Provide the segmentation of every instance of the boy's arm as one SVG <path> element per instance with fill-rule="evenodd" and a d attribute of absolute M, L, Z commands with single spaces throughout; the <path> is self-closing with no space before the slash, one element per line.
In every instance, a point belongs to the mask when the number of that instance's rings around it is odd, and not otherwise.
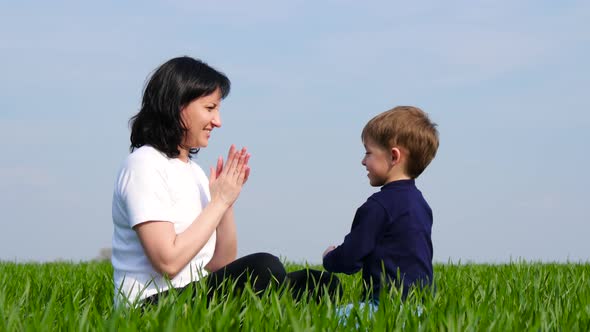
<path fill-rule="evenodd" d="M 363 267 L 363 259 L 375 249 L 377 238 L 387 217 L 386 212 L 382 206 L 373 200 L 369 200 L 359 208 L 355 215 L 351 231 L 345 238 L 342 244 L 326 254 L 323 259 L 323 265 L 325 269 L 331 272 L 338 272 L 350 274 L 357 272 Z"/>

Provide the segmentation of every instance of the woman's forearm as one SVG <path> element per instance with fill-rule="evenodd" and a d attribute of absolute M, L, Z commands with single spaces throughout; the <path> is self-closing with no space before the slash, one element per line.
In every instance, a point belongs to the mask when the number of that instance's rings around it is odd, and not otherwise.
<path fill-rule="evenodd" d="M 234 216 L 233 207 L 231 207 L 225 213 L 216 229 L 216 242 L 215 251 L 213 257 L 205 268 L 209 271 L 215 271 L 230 263 L 236 259 L 237 255 L 237 231 Z"/>
<path fill-rule="evenodd" d="M 203 210 L 191 225 L 183 232 L 179 234 L 175 233 L 173 224 L 166 222 L 149 222 L 138 225 L 136 229 L 146 253 L 151 263 L 155 270 L 172 278 L 178 274 L 205 245 L 220 223 L 228 209 L 227 205 L 222 202 L 211 202 Z"/>

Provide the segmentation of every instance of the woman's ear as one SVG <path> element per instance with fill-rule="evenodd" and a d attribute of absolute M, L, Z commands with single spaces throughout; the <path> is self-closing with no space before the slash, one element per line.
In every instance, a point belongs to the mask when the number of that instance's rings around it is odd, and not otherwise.
<path fill-rule="evenodd" d="M 187 123 L 186 118 L 186 111 L 185 113 L 186 106 L 182 106 L 179 111 L 180 117 L 180 122 L 181 126 L 187 129 L 189 129 L 189 127 L 185 124 Z"/>

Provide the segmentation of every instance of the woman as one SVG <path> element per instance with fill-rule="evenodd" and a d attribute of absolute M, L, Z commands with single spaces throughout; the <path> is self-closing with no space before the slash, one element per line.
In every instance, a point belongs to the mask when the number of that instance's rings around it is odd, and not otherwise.
<path fill-rule="evenodd" d="M 240 289 L 247 280 L 255 280 L 251 285 L 255 291 L 265 290 L 273 281 L 281 283 L 288 278 L 283 265 L 276 256 L 265 253 L 252 254 L 236 260 L 237 240 L 233 206 L 250 174 L 249 160 L 250 155 L 245 148 L 238 150 L 232 145 L 225 161 L 220 157 L 215 168 L 211 168 L 209 177 L 190 157 L 207 146 L 213 129 L 221 127 L 220 103 L 230 92 L 230 81 L 226 76 L 198 60 L 186 56 L 168 60 L 154 72 L 146 85 L 140 110 L 131 120 L 131 152 L 123 164 L 115 183 L 112 208 L 114 228 L 112 263 L 114 268 L 115 304 L 136 302 L 155 303 L 168 291 L 169 285 L 181 291 L 189 284 L 205 276 L 209 288 L 213 290 L 225 279 L 232 278 Z M 338 280 L 317 271 L 298 271 L 291 274 L 290 281 L 298 295 L 308 285 L 307 276 L 315 277 L 314 284 L 327 285 L 332 294 L 339 286 Z"/>

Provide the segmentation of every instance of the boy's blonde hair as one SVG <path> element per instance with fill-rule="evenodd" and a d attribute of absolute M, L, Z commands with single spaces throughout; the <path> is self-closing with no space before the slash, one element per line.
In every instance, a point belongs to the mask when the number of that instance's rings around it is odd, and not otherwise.
<path fill-rule="evenodd" d="M 435 157 L 439 145 L 438 132 L 435 123 L 431 122 L 427 114 L 419 108 L 410 106 L 399 106 L 380 114 L 371 119 L 365 126 L 362 132 L 361 137 L 364 142 L 368 137 L 376 144 L 387 150 L 396 147 L 404 149 L 408 155 L 405 173 L 412 178 L 417 178 Z"/>

